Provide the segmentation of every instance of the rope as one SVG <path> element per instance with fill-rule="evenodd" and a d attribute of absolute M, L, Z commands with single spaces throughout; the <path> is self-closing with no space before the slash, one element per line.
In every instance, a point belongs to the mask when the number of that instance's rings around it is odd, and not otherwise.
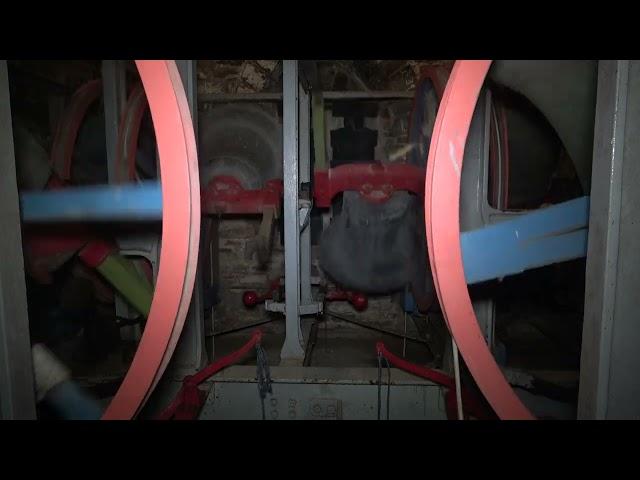
<path fill-rule="evenodd" d="M 446 388 L 448 391 L 445 396 L 445 400 L 447 404 L 448 417 L 452 419 L 456 417 L 455 413 L 457 408 L 455 390 L 455 380 L 442 372 L 424 367 L 407 361 L 390 352 L 382 342 L 378 342 L 376 346 L 378 358 L 379 369 L 378 418 L 380 418 L 380 404 L 381 372 L 382 358 L 384 358 L 388 365 L 391 364 L 400 369 L 412 374 L 426 379 Z M 461 388 L 461 403 L 464 404 L 468 415 L 481 419 L 491 419 L 495 418 L 494 412 L 483 404 L 482 400 L 469 390 Z"/>
<path fill-rule="evenodd" d="M 257 365 L 256 363 L 257 371 L 257 383 L 259 396 L 261 401 L 262 415 L 262 420 L 266 420 L 265 407 L 264 403 L 267 393 L 272 394 L 272 381 L 271 379 L 267 356 L 265 351 L 260 344 L 256 344 Z"/>
<path fill-rule="evenodd" d="M 386 407 L 387 411 L 387 418 L 385 419 L 389 420 L 390 418 L 390 398 L 391 376 L 391 367 L 389 362 L 387 358 L 383 357 L 385 362 L 387 366 L 388 377 L 387 390 L 387 403 Z"/>
<path fill-rule="evenodd" d="M 378 387 L 377 392 L 378 395 L 377 400 L 378 398 L 377 405 L 377 419 L 381 421 L 381 383 L 382 361 L 382 355 L 379 351 L 378 354 L 378 358 L 377 356 L 378 366 L 378 379 L 377 383 Z"/>
<path fill-rule="evenodd" d="M 382 360 L 384 359 L 386 366 L 388 374 L 386 406 L 386 420 L 390 420 L 390 398 L 391 376 L 391 367 L 389 361 L 379 351 L 378 358 L 378 383 L 377 381 L 378 389 L 377 416 L 378 420 L 382 419 L 381 418 L 381 398 L 382 364 Z"/>

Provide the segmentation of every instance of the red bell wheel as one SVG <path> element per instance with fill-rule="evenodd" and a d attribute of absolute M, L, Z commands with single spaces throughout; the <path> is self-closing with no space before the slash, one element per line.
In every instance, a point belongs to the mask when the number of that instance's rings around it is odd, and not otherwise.
<path fill-rule="evenodd" d="M 425 184 L 425 222 L 430 263 L 438 296 L 446 322 L 471 374 L 489 403 L 501 419 L 534 419 L 533 415 L 519 399 L 503 375 L 485 341 L 473 309 L 465 278 L 460 241 L 460 182 L 465 146 L 472 116 L 484 81 L 492 60 L 458 60 L 455 64 L 446 87 L 437 115 L 429 151 Z"/>
<path fill-rule="evenodd" d="M 149 104 L 158 146 L 162 194 L 162 243 L 159 269 L 149 316 L 135 355 L 128 371 L 119 389 L 104 413 L 103 419 L 131 419 L 139 412 L 161 377 L 174 351 L 188 311 L 194 284 L 197 259 L 200 225 L 199 181 L 195 135 L 185 91 L 175 62 L 170 60 L 135 60 Z"/>

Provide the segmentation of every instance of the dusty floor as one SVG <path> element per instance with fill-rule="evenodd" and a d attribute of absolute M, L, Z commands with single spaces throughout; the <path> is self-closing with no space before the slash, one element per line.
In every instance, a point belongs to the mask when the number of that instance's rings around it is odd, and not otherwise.
<path fill-rule="evenodd" d="M 336 367 L 377 367 L 377 360 L 375 346 L 378 341 L 383 341 L 389 349 L 402 356 L 403 340 L 398 337 L 367 329 L 349 324 L 332 325 L 327 322 L 319 322 L 316 343 L 311 352 L 309 366 Z M 262 327 L 265 334 L 262 345 L 267 354 L 270 364 L 275 365 L 280 364 L 280 352 L 284 339 L 284 320 L 277 320 Z M 219 358 L 237 349 L 250 338 L 253 328 L 220 336 L 215 339 L 215 357 Z M 422 364 L 426 364 L 432 361 L 432 356 L 426 345 L 407 340 L 406 347 L 406 358 L 411 361 Z M 249 356 L 243 364 L 255 364 L 255 358 Z M 415 332 L 407 328 L 407 335 L 417 336 Z M 403 333 L 398 328 L 398 333 Z"/>

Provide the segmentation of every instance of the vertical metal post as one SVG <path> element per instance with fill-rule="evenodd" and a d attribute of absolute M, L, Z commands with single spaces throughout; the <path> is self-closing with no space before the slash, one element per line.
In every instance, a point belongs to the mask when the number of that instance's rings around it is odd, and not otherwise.
<path fill-rule="evenodd" d="M 636 160 L 640 147 L 637 132 L 640 125 L 640 111 L 636 105 L 640 95 L 640 65 L 637 61 L 599 61 L 590 208 L 589 231 L 586 271 L 584 323 L 583 327 L 578 414 L 579 419 L 640 418 L 640 405 L 637 400 L 640 384 L 637 373 L 640 366 L 640 356 L 637 352 L 637 341 L 640 336 L 640 325 L 637 320 L 640 303 L 635 293 L 640 267 L 637 256 L 639 226 L 635 226 L 640 197 L 637 188 L 640 172 Z"/>
<path fill-rule="evenodd" d="M 117 183 L 117 150 L 120 120 L 126 103 L 126 69 L 124 60 L 102 60 L 102 77 L 105 124 L 105 139 L 106 145 L 108 182 L 112 184 Z M 157 246 L 158 238 L 154 235 L 144 235 L 140 236 L 120 236 L 117 240 L 123 253 L 137 252 L 140 245 L 139 251 L 148 252 L 149 259 L 154 267 L 154 276 L 157 271 L 157 266 L 159 262 L 159 250 Z M 116 294 L 115 302 L 116 314 L 128 317 L 136 314 L 135 310 L 131 309 L 130 305 L 121 295 Z M 122 338 L 132 340 L 139 340 L 141 333 L 140 325 L 124 327 L 121 331 Z"/>
<path fill-rule="evenodd" d="M 284 197 L 285 295 L 286 335 L 281 352 L 281 361 L 301 361 L 304 357 L 299 309 L 300 301 L 300 229 L 299 206 L 298 120 L 298 97 L 299 89 L 297 60 L 283 60 L 283 161 Z"/>
<path fill-rule="evenodd" d="M 300 184 L 309 183 L 311 178 L 310 163 L 310 100 L 309 95 L 302 86 L 299 86 L 299 178 Z M 312 300 L 311 289 L 311 223 L 310 219 L 311 209 L 311 203 L 309 197 L 308 208 L 305 212 L 308 215 L 306 224 L 301 231 L 300 236 L 300 272 L 301 304 L 306 305 L 311 304 Z"/>
<path fill-rule="evenodd" d="M 0 220 L 4 231 L 1 237 L 0 260 L 0 419 L 36 419 L 33 370 L 30 340 L 20 221 L 11 113 L 7 63 L 3 59 L 0 63 L 0 194 L 2 198 L 0 202 Z"/>
<path fill-rule="evenodd" d="M 126 73 L 123 61 L 119 60 L 103 60 L 102 65 L 103 95 L 104 101 L 106 145 L 109 183 L 114 183 L 116 180 L 116 168 L 117 144 L 120 118 L 126 101 Z"/>
<path fill-rule="evenodd" d="M 199 256 L 199 263 L 196 275 L 195 284 L 190 307 L 176 351 L 172 359 L 172 368 L 179 368 L 190 372 L 199 369 L 207 363 L 208 359 L 205 344 L 203 281 L 201 258 Z M 176 64 L 179 70 L 190 108 L 197 140 L 197 87 L 196 60 L 176 60 Z M 204 245 L 200 244 L 203 249 Z"/>

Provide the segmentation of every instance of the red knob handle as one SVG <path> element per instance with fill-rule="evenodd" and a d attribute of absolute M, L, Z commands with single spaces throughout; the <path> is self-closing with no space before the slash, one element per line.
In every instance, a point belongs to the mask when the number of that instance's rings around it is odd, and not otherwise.
<path fill-rule="evenodd" d="M 367 296 L 361 293 L 355 293 L 349 297 L 349 301 L 357 311 L 363 311 L 367 309 L 368 304 L 368 300 Z"/>
<path fill-rule="evenodd" d="M 257 292 L 255 291 L 245 291 L 242 298 L 243 304 L 247 307 L 253 307 L 259 303 L 260 302 L 260 298 Z"/>

